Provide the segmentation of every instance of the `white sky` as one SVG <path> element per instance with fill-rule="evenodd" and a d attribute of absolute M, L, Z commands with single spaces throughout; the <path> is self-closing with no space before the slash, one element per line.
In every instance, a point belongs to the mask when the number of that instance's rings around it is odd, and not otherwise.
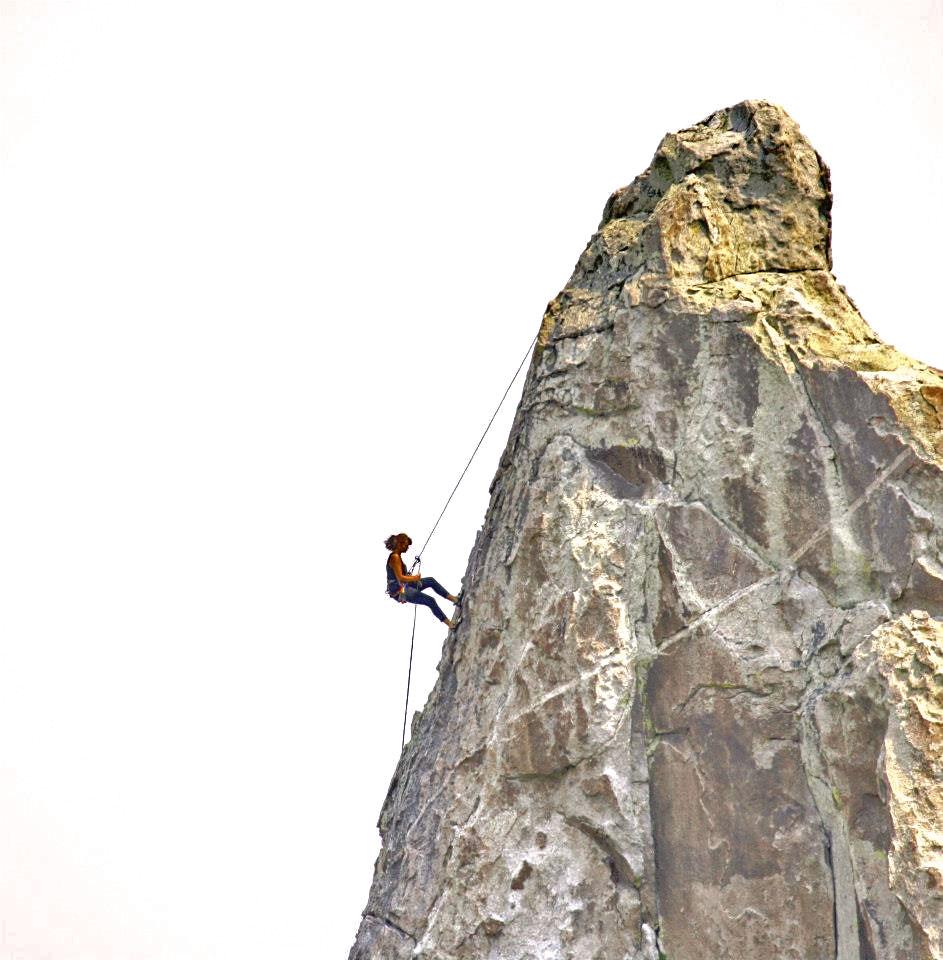
<path fill-rule="evenodd" d="M 378 844 L 375 822 L 398 756 L 410 616 L 382 595 L 383 538 L 402 528 L 423 539 L 500 393 L 598 221 L 607 195 L 645 168 L 661 136 L 747 97 L 773 99 L 790 111 L 833 170 L 835 272 L 882 338 L 943 367 L 938 288 L 943 195 L 943 1 L 693 4 L 335 3 L 190 0 L 0 0 L 0 960 L 240 960 L 345 957 L 364 906 Z M 427 552 L 424 570 L 457 590 L 518 395 L 519 386 Z M 444 630 L 421 610 L 413 701 L 420 707 L 433 682 Z"/>

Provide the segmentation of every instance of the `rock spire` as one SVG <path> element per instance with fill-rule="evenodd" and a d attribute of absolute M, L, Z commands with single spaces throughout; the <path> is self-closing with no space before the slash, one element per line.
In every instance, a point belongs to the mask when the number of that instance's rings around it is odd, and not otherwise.
<path fill-rule="evenodd" d="M 464 617 L 445 643 L 437 684 L 413 726 L 380 816 L 382 849 L 351 960 L 941 960 L 943 956 L 943 622 L 943 374 L 880 342 L 831 273 L 829 170 L 789 116 L 774 104 L 748 100 L 663 139 L 648 170 L 612 197 L 567 286 L 547 307 L 520 404 L 465 576 Z"/>

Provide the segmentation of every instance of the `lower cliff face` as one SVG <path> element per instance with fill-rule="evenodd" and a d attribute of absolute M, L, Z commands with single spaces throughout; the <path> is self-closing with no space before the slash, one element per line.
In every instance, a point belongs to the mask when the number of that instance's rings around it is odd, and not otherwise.
<path fill-rule="evenodd" d="M 382 850 L 351 960 L 557 960 L 940 960 L 943 956 L 943 622 L 943 486 L 943 376 L 878 341 L 830 272 L 830 190 L 827 169 L 784 111 L 770 104 L 747 101 L 663 140 L 649 169 L 612 199 L 569 284 L 547 309 L 519 409 L 466 574 L 463 620 L 447 639 L 435 688 L 413 727 L 381 814 Z"/>

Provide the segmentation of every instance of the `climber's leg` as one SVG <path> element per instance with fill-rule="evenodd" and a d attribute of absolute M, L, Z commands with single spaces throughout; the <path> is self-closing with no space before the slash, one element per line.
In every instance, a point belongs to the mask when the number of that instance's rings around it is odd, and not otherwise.
<path fill-rule="evenodd" d="M 430 588 L 440 596 L 454 602 L 455 598 L 433 577 L 423 577 L 416 585 L 417 589 L 422 590 Z"/>
<path fill-rule="evenodd" d="M 434 599 L 425 595 L 413 586 L 407 586 L 402 596 L 406 602 L 427 606 L 440 621 L 445 622 L 449 622 Z"/>

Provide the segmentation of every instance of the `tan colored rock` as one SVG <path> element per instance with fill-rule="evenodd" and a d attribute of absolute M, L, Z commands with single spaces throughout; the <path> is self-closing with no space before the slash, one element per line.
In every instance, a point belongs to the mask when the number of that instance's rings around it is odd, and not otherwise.
<path fill-rule="evenodd" d="M 521 402 L 466 573 L 463 620 L 445 644 L 437 682 L 401 758 L 379 821 L 383 844 L 352 960 L 660 960 L 941 960 L 943 956 L 943 623 L 943 434 L 943 376 L 878 341 L 830 272 L 830 189 L 827 169 L 787 114 L 769 103 L 744 102 L 663 140 L 651 165 L 632 185 L 614 194 L 567 287 L 548 305 Z"/>

